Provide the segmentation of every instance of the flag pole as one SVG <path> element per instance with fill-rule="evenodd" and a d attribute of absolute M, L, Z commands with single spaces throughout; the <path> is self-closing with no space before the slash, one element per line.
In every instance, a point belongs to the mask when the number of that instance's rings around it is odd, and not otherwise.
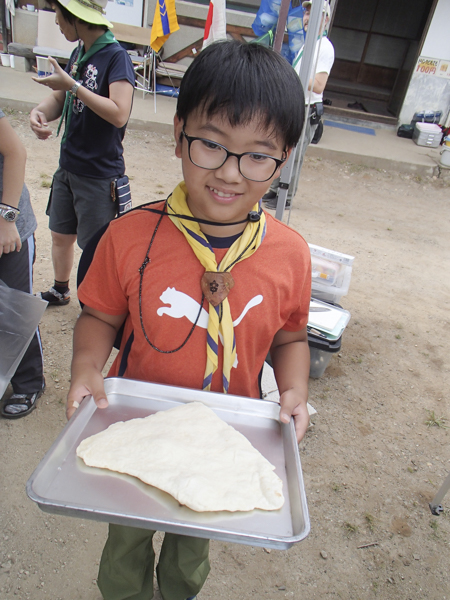
<path fill-rule="evenodd" d="M 154 109 L 155 115 L 157 111 L 156 106 L 156 53 L 157 52 L 153 51 L 153 79 L 154 99 Z"/>

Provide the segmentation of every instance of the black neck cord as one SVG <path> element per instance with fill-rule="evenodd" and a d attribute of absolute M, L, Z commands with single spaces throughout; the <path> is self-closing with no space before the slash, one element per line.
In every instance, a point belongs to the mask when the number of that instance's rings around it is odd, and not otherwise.
<path fill-rule="evenodd" d="M 177 217 L 181 220 L 186 220 L 208 225 L 217 226 L 232 226 L 245 223 L 252 220 L 252 222 L 259 221 L 263 210 L 260 207 L 258 211 L 250 211 L 246 219 L 236 222 L 226 223 L 222 223 L 205 220 L 183 214 L 179 214 L 174 212 L 171 216 Z M 134 210 L 143 210 L 157 214 L 169 216 L 165 208 L 170 205 L 168 201 L 171 195 L 169 195 L 165 202 L 164 210 L 148 208 L 149 204 L 143 206 L 139 206 Z M 158 203 L 161 201 L 157 201 L 149 205 Z"/>
<path fill-rule="evenodd" d="M 205 296 L 202 294 L 199 311 L 195 320 L 186 338 L 178 347 L 171 350 L 163 350 L 154 345 L 149 339 L 145 329 L 142 311 L 142 291 L 144 271 L 151 261 L 149 254 L 161 222 L 164 215 L 168 216 L 167 212 L 158 211 L 161 215 L 157 222 L 148 247 L 145 258 L 139 270 L 140 275 L 139 294 L 139 314 L 141 327 L 145 338 L 147 342 L 152 348 L 158 352 L 167 354 L 174 353 L 178 351 L 185 346 L 195 329 L 200 317 Z"/>
<path fill-rule="evenodd" d="M 190 338 L 194 331 L 200 317 L 205 296 L 202 292 L 202 296 L 199 311 L 195 320 L 186 338 L 177 348 L 170 350 L 163 350 L 155 346 L 149 339 L 145 329 L 142 311 L 142 292 L 144 271 L 151 261 L 149 255 L 157 232 L 164 216 L 169 216 L 167 209 L 169 196 L 165 201 L 164 210 L 160 210 L 138 207 L 136 208 L 161 215 L 160 216 L 154 230 L 143 262 L 139 270 L 140 275 L 139 294 L 139 315 L 141 327 L 145 338 L 148 344 L 156 351 L 167 354 L 174 353 L 183 348 Z M 222 226 L 246 223 L 249 219 L 233 223 L 217 223 L 199 219 L 185 215 L 179 215 L 174 213 L 172 216 L 182 219 L 199 222 L 199 223 L 217 225 Z M 224 271 L 228 271 L 240 260 L 247 250 L 251 247 L 259 233 L 261 224 L 259 223 L 254 235 L 246 247 L 240 254 Z M 223 313 L 222 302 L 219 309 L 219 323 L 221 322 Z M 258 218 L 253 221 L 259 220 L 261 212 L 261 208 L 258 214 L 252 211 Z"/>

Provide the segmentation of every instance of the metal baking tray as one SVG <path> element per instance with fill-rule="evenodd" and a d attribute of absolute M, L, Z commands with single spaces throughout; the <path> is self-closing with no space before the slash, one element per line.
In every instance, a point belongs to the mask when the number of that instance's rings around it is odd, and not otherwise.
<path fill-rule="evenodd" d="M 274 402 L 137 381 L 121 378 L 106 378 L 104 384 L 110 406 L 98 410 L 91 396 L 84 400 L 27 482 L 27 494 L 43 511 L 124 525 L 269 548 L 285 549 L 305 538 L 310 530 L 310 525 L 300 460 L 293 422 L 284 425 L 278 421 L 279 405 Z M 275 472 L 283 480 L 284 506 L 278 511 L 255 510 L 248 512 L 196 512 L 180 504 L 171 496 L 130 476 L 87 466 L 76 455 L 76 448 L 83 439 L 103 430 L 113 423 L 141 417 L 193 401 L 200 401 L 209 407 L 222 419 L 244 435 L 275 467 Z"/>

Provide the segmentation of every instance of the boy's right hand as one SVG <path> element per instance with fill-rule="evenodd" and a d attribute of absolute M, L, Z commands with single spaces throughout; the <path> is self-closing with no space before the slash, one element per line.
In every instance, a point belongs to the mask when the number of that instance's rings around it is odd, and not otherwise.
<path fill-rule="evenodd" d="M 92 396 L 98 408 L 106 408 L 108 404 L 107 396 L 104 387 L 104 380 L 102 374 L 98 371 L 94 369 L 83 369 L 83 375 L 72 379 L 71 385 L 68 394 L 66 406 L 66 413 L 67 419 L 70 419 L 81 403 L 87 396 Z"/>
<path fill-rule="evenodd" d="M 52 130 L 48 126 L 47 120 L 45 114 L 41 111 L 37 110 L 37 108 L 33 108 L 30 114 L 30 124 L 31 128 L 38 138 L 44 140 L 48 139 L 52 134 Z"/>

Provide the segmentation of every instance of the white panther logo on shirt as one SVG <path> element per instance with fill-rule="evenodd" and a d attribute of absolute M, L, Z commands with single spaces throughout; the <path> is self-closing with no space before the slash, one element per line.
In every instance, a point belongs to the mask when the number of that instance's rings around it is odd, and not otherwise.
<path fill-rule="evenodd" d="M 158 316 L 168 315 L 169 317 L 177 319 L 185 317 L 193 324 L 196 320 L 199 312 L 201 312 L 196 325 L 207 330 L 209 316 L 208 312 L 202 307 L 200 311 L 200 304 L 188 295 L 173 288 L 169 287 L 160 295 L 160 299 L 164 304 L 168 304 L 171 306 L 163 306 L 157 309 Z M 237 327 L 250 309 L 260 304 L 263 300 L 263 295 L 257 295 L 250 299 L 244 308 L 240 316 L 233 322 L 233 326 Z M 233 367 L 237 368 L 237 354 Z M 222 335 L 219 333 L 220 340 L 223 343 Z"/>

